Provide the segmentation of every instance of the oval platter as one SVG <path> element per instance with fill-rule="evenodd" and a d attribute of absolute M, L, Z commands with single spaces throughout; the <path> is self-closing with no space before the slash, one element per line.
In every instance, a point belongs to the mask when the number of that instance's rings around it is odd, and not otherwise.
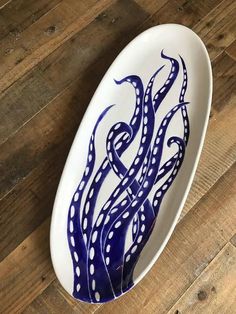
<path fill-rule="evenodd" d="M 113 300 L 128 291 L 137 284 L 150 269 L 164 248 L 177 222 L 192 182 L 203 144 L 210 110 L 212 93 L 212 80 L 211 65 L 205 46 L 196 34 L 184 26 L 173 24 L 167 24 L 151 28 L 142 33 L 129 43 L 111 65 L 98 87 L 90 103 L 78 130 L 65 165 L 56 196 L 52 216 L 50 236 L 50 246 L 53 265 L 58 279 L 67 292 L 77 299 L 91 303 L 101 303 Z"/>

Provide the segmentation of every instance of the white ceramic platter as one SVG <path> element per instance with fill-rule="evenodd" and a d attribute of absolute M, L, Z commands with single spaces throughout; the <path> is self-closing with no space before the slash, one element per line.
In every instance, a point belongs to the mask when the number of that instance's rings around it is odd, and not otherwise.
<path fill-rule="evenodd" d="M 212 77 L 210 61 L 206 49 L 199 37 L 188 28 L 174 24 L 168 24 L 151 28 L 138 36 L 120 53 L 103 78 L 90 103 L 73 142 L 57 192 L 52 216 L 50 242 L 52 262 L 57 276 L 65 290 L 79 300 L 93 303 L 110 301 L 125 293 L 141 280 L 155 262 L 165 246 L 176 224 L 191 185 L 203 144 L 210 110 L 212 91 Z"/>

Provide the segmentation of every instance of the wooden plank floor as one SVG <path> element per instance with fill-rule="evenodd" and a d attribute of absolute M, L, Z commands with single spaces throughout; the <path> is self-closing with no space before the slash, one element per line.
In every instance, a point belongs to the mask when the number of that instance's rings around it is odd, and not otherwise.
<path fill-rule="evenodd" d="M 181 314 L 186 313 L 236 313 L 236 120 L 236 0 L 201 0 L 197 1 L 183 0 L 79 0 L 0 0 L 0 289 L 0 313 L 159 313 Z M 203 151 L 193 185 L 179 222 L 166 248 L 152 269 L 139 285 L 120 299 L 105 305 L 90 305 L 76 301 L 67 295 L 55 277 L 50 260 L 48 239 L 50 218 L 54 197 L 60 176 L 69 148 L 87 105 L 105 71 L 121 49 L 140 32 L 152 26 L 170 22 L 183 24 L 194 30 L 205 42 L 212 62 L 214 79 L 214 94 L 209 126 Z"/>

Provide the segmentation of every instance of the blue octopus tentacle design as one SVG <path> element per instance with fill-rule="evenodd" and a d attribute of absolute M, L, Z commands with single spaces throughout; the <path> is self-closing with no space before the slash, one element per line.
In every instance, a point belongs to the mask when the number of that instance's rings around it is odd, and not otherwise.
<path fill-rule="evenodd" d="M 179 71 L 179 64 L 177 60 L 173 58 L 166 56 L 162 49 L 161 56 L 161 57 L 170 61 L 171 63 L 171 69 L 167 79 L 164 84 L 157 92 L 153 98 L 155 112 L 157 111 L 162 101 L 165 97 L 173 85 L 178 75 Z"/>
<path fill-rule="evenodd" d="M 179 55 L 180 62 L 175 58 L 168 56 L 161 50 L 161 58 L 170 64 L 169 73 L 164 82 L 155 94 L 153 90 L 154 84 L 165 65 L 158 68 L 151 77 L 145 89 L 140 77 L 136 75 L 130 75 L 120 80 L 114 80 L 116 85 L 129 84 L 134 88 L 135 100 L 134 110 L 129 122 L 119 121 L 110 127 L 105 137 L 105 155 L 101 165 L 96 165 L 95 137 L 99 124 L 112 106 L 105 109 L 98 119 L 90 138 L 87 162 L 81 181 L 72 198 L 68 214 L 67 233 L 69 249 L 71 254 L 74 275 L 73 296 L 82 300 L 96 303 L 112 300 L 131 288 L 134 284 L 133 275 L 135 267 L 155 225 L 163 199 L 178 174 L 184 159 L 187 144 L 189 140 L 190 126 L 188 115 L 188 106 L 189 102 L 185 101 L 188 84 L 187 68 L 184 59 Z M 160 115 L 159 108 L 179 76 L 181 66 L 182 72 L 182 82 L 178 101 L 167 112 L 162 119 L 159 126 L 155 132 L 156 117 Z M 114 189 L 104 202 L 101 208 L 97 208 L 97 200 L 102 186 L 106 184 L 108 176 L 115 175 L 119 181 Z M 174 117 L 181 114 L 183 124 L 183 137 L 168 134 L 169 126 Z M 132 163 L 127 167 L 121 157 L 124 152 L 131 147 L 136 135 L 140 136 L 138 148 L 134 154 Z M 163 151 L 172 146 L 176 147 L 175 153 L 165 161 Z"/>
<path fill-rule="evenodd" d="M 80 219 L 81 211 L 80 213 L 81 202 L 82 196 L 87 184 L 90 177 L 93 171 L 94 166 L 96 157 L 95 142 L 95 137 L 96 131 L 100 123 L 105 115 L 112 106 L 110 106 L 104 110 L 98 119 L 96 123 L 90 139 L 89 148 L 86 166 L 83 176 L 74 194 L 71 202 L 70 207 L 67 224 L 67 229 L 69 246 L 72 258 L 73 265 L 74 269 L 74 292 L 80 292 L 83 300 L 87 300 L 88 296 L 88 291 L 86 271 L 86 266 L 87 252 L 85 244 L 83 240 L 82 231 L 80 223 Z"/>
<path fill-rule="evenodd" d="M 164 54 L 163 50 L 162 49 L 161 56 L 161 57 L 168 60 L 171 64 L 171 68 L 168 76 L 165 82 L 164 83 L 154 96 L 153 99 L 154 108 L 156 113 L 163 100 L 164 99 L 174 83 L 178 75 L 179 71 L 179 65 L 178 61 L 174 58 L 172 58 Z M 144 162 L 141 174 L 139 181 L 142 182 L 145 176 L 146 171 L 150 156 L 150 151 L 148 151 L 146 159 Z M 137 233 L 138 229 L 138 226 L 141 214 L 142 213 L 138 212 L 137 217 L 138 218 L 133 221 L 133 228 Z M 164 166 L 161 170 L 161 174 L 163 175 L 156 179 L 156 182 L 162 178 L 169 170 L 169 167 Z M 135 232 L 133 235 L 133 240 L 135 236 Z M 171 164 L 172 168 L 174 164 Z M 169 166 L 170 162 L 166 162 L 168 163 Z M 178 101 L 181 102 L 181 100 Z"/>
<path fill-rule="evenodd" d="M 160 69 L 158 69 L 150 79 L 151 84 L 145 93 L 144 98 L 143 120 L 142 129 L 142 139 L 145 138 L 145 141 L 140 140 L 140 144 L 139 149 L 134 160 L 126 174 L 121 180 L 120 182 L 108 199 L 108 200 L 102 208 L 98 216 L 92 231 L 91 236 L 97 235 L 97 239 L 91 244 L 96 253 L 93 259 L 88 259 L 88 268 L 92 265 L 96 264 L 103 259 L 102 254 L 102 245 L 100 240 L 101 236 L 102 230 L 99 226 L 105 222 L 105 219 L 114 204 L 124 191 L 132 184 L 135 179 L 140 168 L 141 167 L 152 138 L 154 126 L 154 112 L 152 104 L 152 88 L 155 76 L 159 73 Z M 113 288 L 116 287 L 115 295 L 118 296 L 121 292 L 120 288 L 121 274 L 121 269 L 118 271 L 113 273 L 113 274 L 110 278 Z M 98 274 L 95 272 L 90 278 L 90 287 L 93 280 L 98 281 Z M 99 286 L 98 290 L 102 291 L 104 290 L 102 286 L 106 282 L 105 277 L 103 281 Z M 96 291 L 98 296 L 102 294 L 98 291 Z M 149 128 L 146 126 L 149 121 Z M 104 260 L 104 269 L 106 268 Z M 95 293 L 94 298 L 96 299 Z"/>
<path fill-rule="evenodd" d="M 137 262 L 140 253 L 148 240 L 151 233 L 153 229 L 155 223 L 155 219 L 152 221 L 147 221 L 145 214 L 141 208 L 142 215 L 141 219 L 142 223 L 140 228 L 140 232 L 138 234 L 137 240 L 133 242 L 132 246 L 130 248 L 127 252 L 125 256 L 124 272 L 123 279 L 126 289 L 129 289 L 130 285 L 132 285 L 132 279 L 133 271 Z M 181 161 L 173 170 L 172 174 L 170 176 L 162 185 L 157 191 L 153 199 L 153 207 L 155 211 L 155 217 L 156 217 L 161 204 L 161 201 L 168 190 L 181 165 L 184 156 L 184 152 L 185 146 L 183 141 L 181 138 L 173 137 L 168 140 L 167 146 L 169 146 L 173 143 L 179 144 L 179 149 L 180 153 L 178 154 Z"/>
<path fill-rule="evenodd" d="M 121 264 L 124 257 L 126 261 L 131 259 L 130 251 L 134 253 L 132 260 L 138 258 L 136 251 L 139 245 L 134 243 L 130 250 L 124 255 L 119 254 L 120 260 L 118 258 L 117 248 L 115 244 L 120 246 L 120 248 L 124 247 L 124 243 L 125 237 L 120 236 L 126 233 L 130 222 L 130 218 L 132 220 L 134 215 L 140 208 L 142 206 L 154 184 L 156 176 L 158 172 L 160 162 L 163 148 L 163 143 L 165 136 L 166 131 L 171 120 L 174 114 L 186 103 L 181 103 L 183 104 L 176 105 L 166 116 L 163 120 L 160 127 L 155 140 L 152 152 L 150 158 L 151 161 L 149 165 L 145 179 L 140 187 L 136 197 L 131 203 L 130 205 L 125 208 L 125 210 L 120 210 L 121 213 L 117 219 L 115 220 L 110 228 L 106 242 L 106 245 L 110 245 L 111 248 L 108 256 L 105 255 L 106 260 L 109 256 L 110 262 L 110 272 L 112 272 L 112 277 L 116 277 L 116 275 L 122 270 L 117 269 L 117 265 Z M 149 218 L 150 212 L 147 211 L 142 213 L 143 217 L 142 221 L 146 220 L 148 224 L 154 220 Z M 123 277 L 126 274 L 124 265 Z M 140 231 L 144 231 L 141 225 Z M 132 265 L 135 264 L 133 260 Z M 119 232 L 116 231 L 119 229 Z M 147 235 L 144 237 L 147 238 Z"/>
<path fill-rule="evenodd" d="M 115 83 L 119 85 L 126 82 L 131 84 L 135 90 L 136 97 L 136 101 L 134 113 L 129 123 L 132 127 L 133 132 L 131 137 L 129 140 L 129 135 L 125 134 L 117 141 L 116 146 L 117 152 L 120 157 L 125 150 L 126 150 L 132 141 L 135 137 L 139 129 L 142 118 L 142 114 L 141 110 L 143 94 L 143 85 L 141 79 L 137 76 L 131 75 L 119 81 L 115 79 Z M 111 168 L 108 159 L 106 155 L 101 165 L 97 171 L 95 175 L 92 183 L 87 194 L 82 215 L 82 223 L 86 218 L 88 222 L 86 230 L 82 230 L 86 240 L 90 236 L 92 227 L 92 219 L 98 195 L 101 187 Z M 111 136 L 111 133 L 108 135 Z"/>
<path fill-rule="evenodd" d="M 181 90 L 180 94 L 179 99 L 180 102 L 184 102 L 184 98 L 187 88 L 188 81 L 187 72 L 186 66 L 184 61 L 182 57 L 180 56 L 181 61 L 183 70 L 183 81 Z M 187 111 L 186 107 L 184 107 L 181 109 L 183 121 L 184 127 L 184 137 L 185 145 L 187 145 L 189 137 L 189 120 Z"/>

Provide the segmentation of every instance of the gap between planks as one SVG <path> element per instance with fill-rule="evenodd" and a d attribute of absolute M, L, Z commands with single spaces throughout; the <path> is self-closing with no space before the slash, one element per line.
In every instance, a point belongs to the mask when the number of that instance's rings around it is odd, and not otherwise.
<path fill-rule="evenodd" d="M 50 41 L 49 46 L 47 43 L 43 45 L 37 49 L 20 63 L 16 66 L 0 79 L 0 90 L 2 94 L 4 92 L 9 88 L 20 78 L 26 74 L 36 66 L 41 61 L 47 57 L 60 47 L 63 43 L 73 37 L 77 33 L 87 26 L 94 18 L 114 3 L 114 0 L 104 0 L 95 5 L 75 21 L 68 25 L 64 31 L 56 37 Z M 44 49 L 46 45 L 47 49 Z"/>
<path fill-rule="evenodd" d="M 13 1 L 11 0 L 0 0 L 0 11 L 2 9 L 11 2 Z"/>

